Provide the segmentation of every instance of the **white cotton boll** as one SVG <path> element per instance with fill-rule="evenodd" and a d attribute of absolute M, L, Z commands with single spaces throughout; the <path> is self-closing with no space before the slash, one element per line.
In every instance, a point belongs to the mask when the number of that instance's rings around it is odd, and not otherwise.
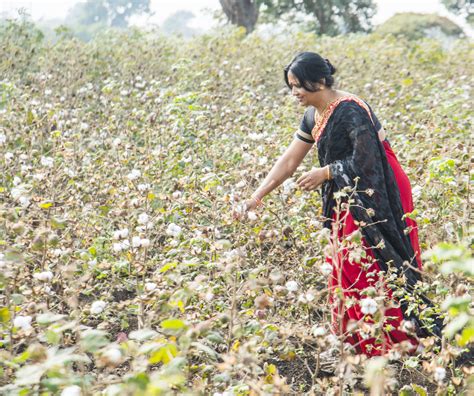
<path fill-rule="evenodd" d="M 377 305 L 376 301 L 371 298 L 365 298 L 360 301 L 361 311 L 362 313 L 367 314 L 374 314 L 377 310 Z"/>
<path fill-rule="evenodd" d="M 98 300 L 93 302 L 90 309 L 91 314 L 97 315 L 98 314 L 102 313 L 106 306 L 107 305 L 106 302 Z"/>
<path fill-rule="evenodd" d="M 102 357 L 106 359 L 109 362 L 114 364 L 118 364 L 121 362 L 122 358 L 122 354 L 119 348 L 110 348 L 108 349 L 102 353 Z"/>
<path fill-rule="evenodd" d="M 119 230 L 117 230 L 113 232 L 112 238 L 115 240 L 119 240 L 121 237 L 121 231 Z"/>
<path fill-rule="evenodd" d="M 175 224 L 176 223 L 170 223 L 167 228 L 166 233 L 171 236 L 176 237 L 180 235 L 182 231 L 181 227 Z"/>
<path fill-rule="evenodd" d="M 5 153 L 4 157 L 6 162 L 9 163 L 14 158 L 14 154 L 10 152 L 6 152 L 8 153 Z"/>
<path fill-rule="evenodd" d="M 0 134 L 0 145 L 1 145 L 5 144 L 7 139 L 5 134 Z"/>
<path fill-rule="evenodd" d="M 30 198 L 25 196 L 21 196 L 18 200 L 18 201 L 23 208 L 25 208 L 29 206 L 30 204 Z"/>
<path fill-rule="evenodd" d="M 300 294 L 298 297 L 298 302 L 302 304 L 306 304 L 307 302 L 306 298 L 304 294 Z"/>
<path fill-rule="evenodd" d="M 140 170 L 136 169 L 134 169 L 129 173 L 127 174 L 127 178 L 130 180 L 134 180 L 138 179 L 141 175 L 141 174 Z"/>
<path fill-rule="evenodd" d="M 326 262 L 320 266 L 320 268 L 321 272 L 325 275 L 327 276 L 331 274 L 333 269 L 332 265 Z"/>
<path fill-rule="evenodd" d="M 306 294 L 306 298 L 308 302 L 310 302 L 314 300 L 315 298 L 314 294 L 310 292 L 307 292 Z"/>
<path fill-rule="evenodd" d="M 156 283 L 152 282 L 149 282 L 145 283 L 145 290 L 149 292 L 155 290 L 157 286 Z"/>
<path fill-rule="evenodd" d="M 138 217 L 138 223 L 141 224 L 146 224 L 148 222 L 149 218 L 149 216 L 145 213 L 141 213 Z"/>
<path fill-rule="evenodd" d="M 438 382 L 442 382 L 444 379 L 446 375 L 446 371 L 445 368 L 441 367 L 436 367 L 434 373 L 434 379 Z"/>
<path fill-rule="evenodd" d="M 61 393 L 61 396 L 81 396 L 81 389 L 80 387 L 76 385 L 65 387 Z"/>
<path fill-rule="evenodd" d="M 250 210 L 247 214 L 249 220 L 253 221 L 257 220 L 258 217 L 257 216 L 255 212 L 251 211 Z"/>
<path fill-rule="evenodd" d="M 118 138 L 115 138 L 112 142 L 112 146 L 116 147 L 120 145 L 122 141 L 121 140 L 121 139 L 117 137 Z"/>
<path fill-rule="evenodd" d="M 24 331 L 26 331 L 32 328 L 31 324 L 32 318 L 31 316 L 16 316 L 13 323 L 14 327 L 19 328 Z"/>
<path fill-rule="evenodd" d="M 295 281 L 288 281 L 285 286 L 289 292 L 296 292 L 298 289 L 298 283 Z"/>
<path fill-rule="evenodd" d="M 150 245 L 151 244 L 149 239 L 145 238 L 142 238 L 140 244 L 141 242 L 141 247 L 146 248 L 148 248 Z"/>
<path fill-rule="evenodd" d="M 316 337 L 320 337 L 325 335 L 326 333 L 326 329 L 324 327 L 320 326 L 314 326 L 312 330 L 313 335 Z"/>
<path fill-rule="evenodd" d="M 48 157 L 42 156 L 40 160 L 41 165 L 47 167 L 52 167 L 54 163 L 54 159 L 50 157 Z"/>
<path fill-rule="evenodd" d="M 13 179 L 13 181 L 12 181 L 14 186 L 18 186 L 21 182 L 21 179 L 17 176 L 16 175 Z"/>
<path fill-rule="evenodd" d="M 134 236 L 132 239 L 132 246 L 135 248 L 137 248 L 141 246 L 141 238 L 138 236 Z"/>
<path fill-rule="evenodd" d="M 240 189 L 245 187 L 246 186 L 246 182 L 243 180 L 242 180 L 234 186 L 236 187 L 234 188 Z"/>
<path fill-rule="evenodd" d="M 146 191 L 150 189 L 150 184 L 146 183 L 142 183 L 137 186 L 137 187 L 140 192 L 142 192 Z"/>
<path fill-rule="evenodd" d="M 258 164 L 261 166 L 266 165 L 268 161 L 268 158 L 264 156 L 265 157 L 261 157 L 258 161 Z"/>
<path fill-rule="evenodd" d="M 117 253 L 122 251 L 123 249 L 123 247 L 121 243 L 113 243 L 113 244 L 112 248 L 114 252 L 118 252 Z"/>
<path fill-rule="evenodd" d="M 180 199 L 182 196 L 182 192 L 178 190 L 176 192 L 175 190 L 172 194 L 173 199 Z"/>
<path fill-rule="evenodd" d="M 124 229 L 119 230 L 120 236 L 120 238 L 124 239 L 128 237 L 129 233 L 129 232 L 128 228 L 124 228 Z"/>
<path fill-rule="evenodd" d="M 44 271 L 42 272 L 33 274 L 34 278 L 44 282 L 48 282 L 51 281 L 53 277 L 53 273 L 50 271 Z"/>
<path fill-rule="evenodd" d="M 207 292 L 205 295 L 205 300 L 209 302 L 213 300 L 214 296 L 215 295 L 211 292 Z"/>

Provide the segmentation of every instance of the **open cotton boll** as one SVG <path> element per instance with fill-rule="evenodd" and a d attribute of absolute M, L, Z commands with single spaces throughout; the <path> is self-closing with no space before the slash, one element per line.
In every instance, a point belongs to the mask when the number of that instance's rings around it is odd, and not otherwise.
<path fill-rule="evenodd" d="M 374 314 L 377 310 L 377 305 L 376 301 L 371 298 L 365 298 L 361 300 L 360 304 L 361 308 L 361 312 L 365 314 Z"/>
<path fill-rule="evenodd" d="M 74 385 L 64 388 L 60 395 L 62 396 L 80 396 L 82 395 L 80 386 Z"/>
<path fill-rule="evenodd" d="M 106 302 L 102 301 L 98 300 L 100 301 L 94 301 L 91 306 L 90 311 L 94 315 L 102 313 L 106 306 L 107 305 Z"/>
<path fill-rule="evenodd" d="M 286 286 L 287 290 L 291 292 L 294 292 L 298 290 L 298 285 L 296 281 L 288 281 L 285 286 Z"/>
<path fill-rule="evenodd" d="M 180 235 L 182 231 L 181 227 L 175 224 L 176 223 L 172 223 L 168 225 L 166 232 L 169 235 L 176 237 Z"/>
<path fill-rule="evenodd" d="M 141 246 L 141 238 L 138 236 L 134 236 L 132 239 L 132 246 L 136 248 Z"/>
<path fill-rule="evenodd" d="M 157 286 L 156 283 L 152 282 L 148 282 L 146 283 L 145 284 L 145 290 L 147 291 L 151 291 L 155 290 Z"/>
<path fill-rule="evenodd" d="M 16 316 L 13 322 L 14 327 L 20 328 L 20 329 L 25 331 L 30 329 L 32 328 L 31 324 L 32 318 L 31 316 Z"/>
<path fill-rule="evenodd" d="M 149 216 L 145 213 L 141 213 L 138 217 L 138 223 L 141 224 L 146 224 L 148 222 L 149 218 Z"/>
<path fill-rule="evenodd" d="M 50 271 L 44 271 L 42 272 L 33 274 L 34 278 L 39 280 L 45 282 L 51 281 L 53 277 L 53 273 Z"/>

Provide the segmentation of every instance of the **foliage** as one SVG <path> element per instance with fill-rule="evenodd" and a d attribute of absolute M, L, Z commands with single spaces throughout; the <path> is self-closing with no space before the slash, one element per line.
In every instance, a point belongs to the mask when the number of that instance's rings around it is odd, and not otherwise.
<path fill-rule="evenodd" d="M 449 19 L 435 14 L 405 13 L 397 13 L 392 17 L 378 27 L 377 26 L 376 32 L 383 34 L 392 34 L 398 36 L 402 36 L 412 40 L 416 40 L 436 34 L 437 31 L 449 37 L 458 37 L 463 34 L 463 30 L 456 24 Z"/>
<path fill-rule="evenodd" d="M 472 306 L 465 295 L 473 291 L 469 273 L 455 271 L 468 268 L 471 231 L 467 228 L 469 212 L 469 135 L 472 125 L 470 104 L 472 43 L 462 39 L 446 50 L 435 40 L 356 35 L 332 38 L 300 33 L 266 40 L 239 30 L 224 30 L 187 40 L 134 30 L 102 34 L 86 44 L 63 32 L 54 45 L 45 43 L 21 24 L 12 22 L 0 37 L 0 176 L 0 249 L 0 393 L 5 394 L 147 394 L 328 394 L 371 387 L 389 392 L 421 392 L 445 394 L 468 393 L 470 369 L 452 364 L 467 345 L 472 329 Z M 232 219 L 232 207 L 250 194 L 292 138 L 304 110 L 296 106 L 282 80 L 282 68 L 296 52 L 309 49 L 323 53 L 338 67 L 338 88 L 354 92 L 368 101 L 384 125 L 391 143 L 412 184 L 416 210 L 409 215 L 418 221 L 422 249 L 441 248 L 425 258 L 423 291 L 445 309 L 452 330 L 440 348 L 426 338 L 424 351 L 409 358 L 402 351 L 369 362 L 360 356 L 346 356 L 344 376 L 322 376 L 317 363 L 321 353 L 339 342 L 328 333 L 327 275 L 323 268 L 327 234 L 321 227 L 319 194 L 296 191 L 290 181 L 266 200 L 265 209 L 244 223 Z M 310 155 L 300 170 L 312 166 L 318 159 Z M 394 360 L 403 366 L 394 372 Z"/>
<path fill-rule="evenodd" d="M 442 4 L 450 11 L 457 15 L 463 16 L 470 25 L 474 25 L 474 4 L 472 0 L 442 0 Z"/>
<path fill-rule="evenodd" d="M 260 0 L 265 7 L 263 12 L 277 19 L 286 13 L 300 12 L 314 18 L 311 30 L 319 34 L 334 35 L 355 32 L 365 32 L 370 31 L 372 26 L 371 21 L 376 12 L 376 4 L 371 0 L 309 0 L 300 1 L 296 0 Z"/>
<path fill-rule="evenodd" d="M 110 27 L 120 28 L 124 28 L 128 26 L 128 22 L 131 16 L 135 14 L 150 13 L 150 0 L 87 0 L 75 4 L 71 9 L 67 18 L 68 21 L 76 24 L 85 26 L 97 24 Z"/>

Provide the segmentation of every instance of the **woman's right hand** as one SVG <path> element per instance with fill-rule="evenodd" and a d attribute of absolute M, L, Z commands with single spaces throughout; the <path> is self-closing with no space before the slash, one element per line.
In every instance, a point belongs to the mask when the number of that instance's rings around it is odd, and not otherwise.
<path fill-rule="evenodd" d="M 233 218 L 237 220 L 241 220 L 245 218 L 247 216 L 248 212 L 253 211 L 258 207 L 258 203 L 256 199 L 252 198 L 249 198 L 244 201 L 240 204 L 236 205 L 233 209 Z"/>

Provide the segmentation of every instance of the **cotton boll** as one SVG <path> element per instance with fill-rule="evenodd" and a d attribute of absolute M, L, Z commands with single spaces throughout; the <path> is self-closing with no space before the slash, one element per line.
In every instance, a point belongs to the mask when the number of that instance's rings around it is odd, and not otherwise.
<path fill-rule="evenodd" d="M 42 272 L 33 274 L 34 278 L 44 282 L 48 282 L 51 281 L 53 277 L 53 273 L 50 271 L 44 271 Z"/>
<path fill-rule="evenodd" d="M 181 227 L 175 224 L 176 223 L 170 223 L 167 228 L 166 233 L 171 236 L 176 237 L 180 235 L 182 231 Z"/>
<path fill-rule="evenodd" d="M 134 236 L 132 239 L 132 246 L 135 248 L 137 248 L 141 246 L 141 238 L 138 236 Z"/>
<path fill-rule="evenodd" d="M 117 364 L 121 363 L 122 359 L 122 354 L 119 348 L 110 348 L 108 349 L 102 353 L 102 356 L 108 363 Z"/>
<path fill-rule="evenodd" d="M 122 251 L 123 249 L 123 247 L 121 243 L 113 243 L 113 244 L 112 248 L 114 252 L 118 253 Z"/>
<path fill-rule="evenodd" d="M 14 327 L 18 328 L 24 331 L 26 331 L 32 328 L 31 324 L 32 318 L 31 316 L 16 316 L 13 322 Z"/>
<path fill-rule="evenodd" d="M 298 289 L 298 285 L 296 281 L 288 281 L 285 286 L 289 292 L 296 292 Z"/>
<path fill-rule="evenodd" d="M 250 210 L 247 214 L 249 220 L 253 221 L 257 220 L 258 217 L 257 216 L 255 212 L 251 211 Z"/>
<path fill-rule="evenodd" d="M 141 224 L 146 224 L 148 222 L 149 218 L 149 216 L 145 213 L 141 213 L 138 217 L 138 223 Z"/>
<path fill-rule="evenodd" d="M 361 308 L 361 312 L 367 315 L 368 314 L 374 314 L 377 310 L 377 305 L 376 301 L 371 298 L 364 298 L 360 303 Z"/>
<path fill-rule="evenodd" d="M 442 382 L 444 379 L 446 375 L 446 371 L 445 368 L 441 367 L 436 367 L 434 373 L 434 379 L 438 382 Z"/>
<path fill-rule="evenodd" d="M 332 265 L 326 262 L 321 265 L 320 269 L 323 274 L 327 276 L 331 274 L 333 269 Z"/>
<path fill-rule="evenodd" d="M 98 300 L 100 301 L 94 301 L 91 306 L 90 310 L 91 314 L 97 315 L 98 314 L 102 313 L 106 306 L 107 305 L 106 302 L 102 301 Z"/>
<path fill-rule="evenodd" d="M 41 165 L 47 167 L 52 167 L 54 163 L 54 159 L 50 157 L 48 157 L 42 156 L 40 160 Z"/>
<path fill-rule="evenodd" d="M 145 284 L 145 290 L 149 292 L 150 292 L 156 289 L 157 286 L 156 283 L 152 282 L 148 282 L 146 283 Z"/>
<path fill-rule="evenodd" d="M 146 248 L 148 248 L 150 245 L 150 240 L 146 238 L 142 239 L 141 240 L 141 247 Z"/>
<path fill-rule="evenodd" d="M 141 174 L 140 170 L 136 169 L 134 169 L 129 173 L 127 174 L 127 178 L 132 181 L 138 179 L 141 175 Z"/>
<path fill-rule="evenodd" d="M 81 396 L 81 389 L 80 387 L 76 385 L 65 387 L 61 393 L 61 396 Z"/>
<path fill-rule="evenodd" d="M 313 335 L 316 337 L 321 337 L 325 335 L 326 333 L 326 329 L 324 327 L 320 326 L 314 326 L 312 330 Z"/>

